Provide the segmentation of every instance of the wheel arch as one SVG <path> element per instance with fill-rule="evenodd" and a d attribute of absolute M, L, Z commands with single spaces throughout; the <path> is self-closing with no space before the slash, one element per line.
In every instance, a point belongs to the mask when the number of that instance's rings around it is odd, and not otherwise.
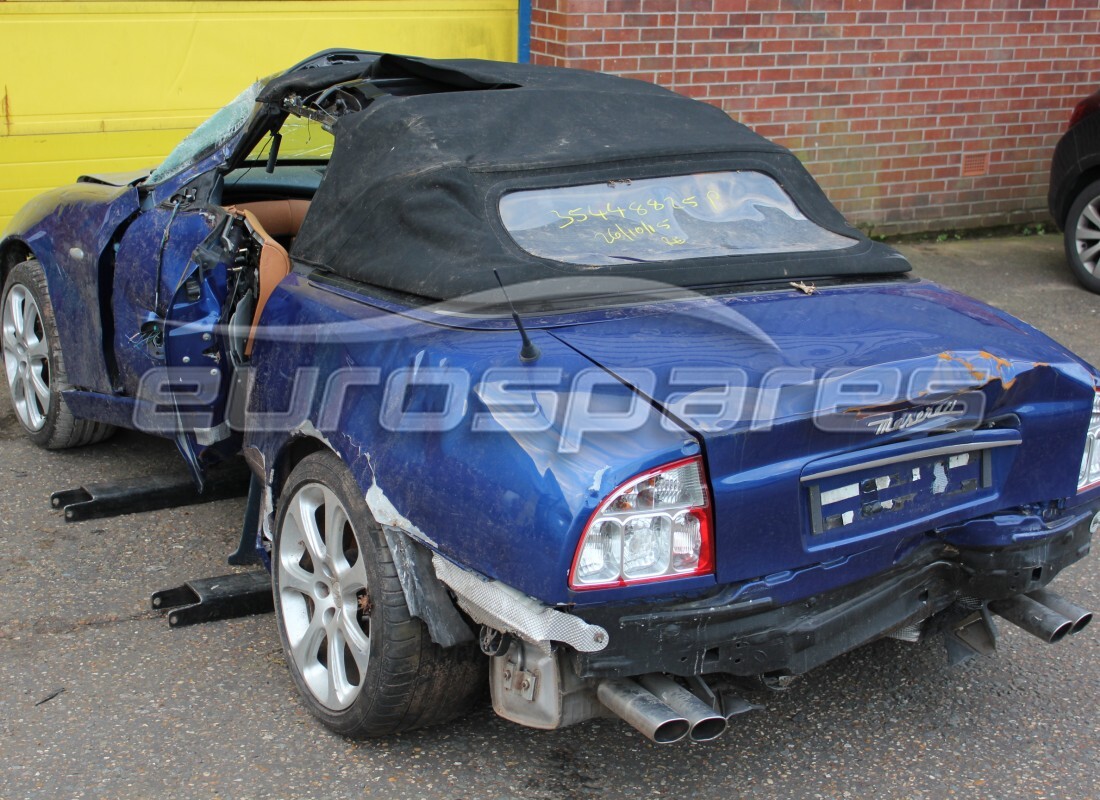
<path fill-rule="evenodd" d="M 326 622 L 344 631 L 342 647 L 346 665 L 350 647 L 370 656 L 369 664 L 354 656 L 357 669 L 343 677 L 344 700 L 322 689 L 309 676 L 333 663 L 316 657 L 314 644 L 303 648 L 302 613 L 312 627 L 321 611 L 310 601 L 302 612 L 300 600 L 287 600 L 296 595 L 321 599 L 335 595 L 339 604 L 348 605 L 348 585 L 329 556 L 333 546 L 312 550 L 305 536 L 276 537 L 271 560 L 276 616 L 280 639 L 293 680 L 311 712 L 336 732 L 359 738 L 380 736 L 446 721 L 464 712 L 484 694 L 488 661 L 479 651 L 473 631 L 465 625 L 442 585 L 437 586 L 457 623 L 449 643 L 436 641 L 424 608 L 409 605 L 406 581 L 411 571 L 400 562 L 410 553 L 394 551 L 382 532 L 354 525 L 356 541 L 355 557 L 341 543 L 345 561 L 361 565 L 359 578 L 350 570 L 346 571 L 359 613 L 352 617 L 340 612 Z M 331 444 L 308 434 L 281 441 L 279 473 L 296 461 L 294 483 L 285 485 L 283 503 L 292 507 L 297 492 L 310 484 L 327 486 L 350 516 L 364 505 L 352 473 L 336 474 L 333 467 L 346 462 Z M 312 576 L 283 583 L 289 572 L 282 547 L 290 548 L 291 560 Z M 357 626 L 370 637 L 367 651 L 359 647 L 362 641 L 346 635 Z M 358 618 L 369 617 L 370 629 L 363 629 Z M 309 564 L 302 564 L 301 553 L 310 552 Z M 326 638 L 327 653 L 332 653 L 332 638 Z M 319 592 L 310 591 L 310 584 L 323 587 Z M 328 685 L 341 680 L 329 674 Z M 343 527 L 337 529 L 343 543 Z"/>
<path fill-rule="evenodd" d="M 1080 193 L 1090 184 L 1100 179 L 1100 163 L 1096 163 L 1087 168 L 1077 177 L 1069 188 L 1064 192 L 1057 219 L 1055 221 L 1060 229 L 1064 230 L 1070 209 Z"/>
<path fill-rule="evenodd" d="M 116 428 L 112 425 L 94 418 L 77 416 L 63 395 L 71 387 L 69 366 L 63 354 L 64 348 L 57 310 L 52 301 L 49 272 L 29 245 L 19 237 L 9 236 L 0 245 L 0 302 L 4 302 L 3 288 L 14 273 L 19 275 L 18 280 L 28 288 L 37 311 L 40 340 L 45 342 L 45 352 L 41 355 L 44 371 L 41 375 L 48 385 L 48 393 L 38 395 L 38 402 L 43 404 L 41 426 L 23 417 L 15 398 L 14 384 L 7 382 L 4 386 L 11 394 L 14 408 L 27 436 L 38 446 L 51 450 L 59 450 L 96 443 L 110 437 Z"/>
<path fill-rule="evenodd" d="M 1100 139 L 1100 113 L 1092 113 L 1080 120 L 1063 134 L 1054 148 L 1051 164 L 1050 189 L 1048 196 L 1048 207 L 1059 229 L 1064 230 L 1068 214 L 1078 195 L 1090 183 L 1100 178 L 1100 151 L 1096 144 Z"/>
<path fill-rule="evenodd" d="M 258 443 L 246 443 L 242 449 L 242 454 L 261 486 L 260 507 L 257 523 L 256 542 L 257 550 L 266 566 L 270 568 L 268 557 L 274 537 L 278 506 L 283 489 L 290 474 L 301 461 L 312 453 L 325 451 L 336 452 L 318 437 L 292 434 L 279 444 L 273 446 L 267 441 L 262 446 Z"/>
<path fill-rule="evenodd" d="M 374 522 L 382 527 L 384 537 L 395 556 L 395 566 L 406 602 L 412 616 L 420 618 L 425 624 L 432 641 L 445 648 L 472 643 L 476 639 L 468 621 L 464 619 L 432 567 L 432 551 L 400 529 L 386 525 L 376 518 Z M 273 540 L 277 518 L 277 511 L 289 476 L 302 461 L 313 454 L 323 452 L 331 453 L 351 471 L 345 456 L 321 435 L 301 432 L 288 439 L 278 451 L 265 475 L 267 503 L 264 526 Z"/>
<path fill-rule="evenodd" d="M 0 243 L 0 288 L 6 282 L 8 274 L 19 263 L 37 257 L 31 247 L 18 237 L 12 236 Z"/>
<path fill-rule="evenodd" d="M 339 453 L 326 442 L 317 437 L 304 434 L 299 434 L 288 439 L 279 451 L 272 463 L 268 481 L 272 496 L 273 503 L 277 501 L 287 479 L 296 466 L 309 455 L 322 451 L 329 451 L 342 458 Z"/>

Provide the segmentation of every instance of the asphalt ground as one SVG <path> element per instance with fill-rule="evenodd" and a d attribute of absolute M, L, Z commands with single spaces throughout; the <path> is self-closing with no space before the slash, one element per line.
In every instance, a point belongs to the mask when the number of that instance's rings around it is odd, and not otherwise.
<path fill-rule="evenodd" d="M 1050 647 L 1004 623 L 998 653 L 949 669 L 938 641 L 917 645 L 881 640 L 811 672 L 785 693 L 754 696 L 766 709 L 741 717 L 719 741 L 705 745 L 654 746 L 620 721 L 602 720 L 555 732 L 535 732 L 496 718 L 487 704 L 456 723 L 381 741 L 356 743 L 328 734 L 299 704 L 283 659 L 271 614 L 174 630 L 149 609 L 149 593 L 190 579 L 225 573 L 224 556 L 233 548 L 244 503 L 233 501 L 70 524 L 48 506 L 51 491 L 88 483 L 183 470 L 171 444 L 128 432 L 100 446 L 62 453 L 44 453 L 23 440 L 7 403 L 0 406 L 0 798 L 688 798 L 1098 798 L 1100 627 Z M 1058 236 L 1038 236 L 902 246 L 920 274 L 977 296 L 1029 321 L 1095 363 L 1100 363 L 1097 311 L 1100 298 L 1077 287 L 1065 265 Z M 1100 610 L 1100 558 L 1095 556 L 1061 574 L 1054 587 L 1083 605 Z"/>

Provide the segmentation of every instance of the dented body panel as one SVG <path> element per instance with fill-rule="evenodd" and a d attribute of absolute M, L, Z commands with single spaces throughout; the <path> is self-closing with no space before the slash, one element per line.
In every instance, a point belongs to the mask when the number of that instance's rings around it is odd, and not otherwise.
<path fill-rule="evenodd" d="M 515 335 L 482 328 L 488 322 L 412 321 L 390 306 L 291 275 L 268 308 L 273 329 L 285 318 L 318 331 L 310 345 L 317 386 L 335 386 L 350 367 L 373 366 L 370 384 L 349 388 L 338 417 L 331 406 L 309 408 L 309 420 L 351 466 L 368 496 L 384 496 L 410 535 L 445 555 L 551 604 L 589 605 L 638 596 L 697 594 L 737 584 L 744 599 L 762 595 L 789 602 L 880 573 L 929 540 L 929 532 L 1006 509 L 1062 502 L 1076 493 L 1077 466 L 1062 455 L 1084 438 L 1094 393 L 1088 368 L 1038 332 L 992 309 L 928 283 L 830 291 L 805 300 L 790 292 L 725 299 L 738 316 L 720 327 L 687 304 L 565 317 L 558 327 L 547 317 L 531 320 L 532 338 L 543 351 L 537 368 L 548 370 L 558 408 L 578 371 L 594 362 L 625 378 L 643 364 L 657 377 L 648 393 L 665 409 L 685 387 L 669 383 L 673 370 L 690 360 L 713 376 L 738 370 L 746 398 L 757 397 L 767 376 L 784 367 L 801 382 L 776 388 L 774 420 L 768 430 L 753 430 L 758 418 L 720 420 L 648 414 L 648 424 L 631 436 L 587 432 L 581 453 L 561 453 L 562 423 L 541 433 L 510 432 L 492 418 L 476 379 L 515 361 Z M 679 580 L 675 585 L 576 593 L 561 584 L 580 530 L 599 499 L 629 476 L 699 448 L 706 453 L 718 522 L 716 578 Z M 899 403 L 876 408 L 847 407 L 868 396 L 844 390 L 843 379 L 858 380 L 865 366 L 894 369 L 904 385 L 949 383 L 957 394 L 976 393 L 982 402 L 917 423 L 934 432 L 934 448 L 954 447 L 955 483 L 934 486 L 937 457 L 924 439 L 913 440 L 914 425 L 879 434 L 885 419 L 902 419 Z M 925 473 L 907 489 L 875 490 L 875 501 L 917 493 L 907 506 L 815 533 L 807 483 L 826 493 L 899 471 L 899 465 Z M 386 381 L 415 367 L 433 387 L 461 374 L 446 430 L 396 433 L 386 430 Z M 284 412 L 292 390 L 285 375 L 307 355 L 282 341 L 258 344 L 252 413 Z M 882 324 L 905 311 L 923 315 L 931 323 L 918 344 L 902 329 Z M 811 335 L 779 328 L 812 302 L 823 323 Z M 245 434 L 274 464 L 291 433 Z M 867 451 L 896 458 L 892 463 L 806 481 L 815 474 L 869 462 Z M 629 345 L 663 330 L 661 363 Z M 964 347 L 981 336 L 996 343 L 997 357 Z M 830 504 L 841 513 L 868 503 L 857 494 Z M 992 483 L 983 486 L 978 458 L 988 459 Z M 756 343 L 737 334 L 750 328 L 763 334 Z M 822 430 L 816 420 L 836 418 L 837 428 Z M 1007 529 L 992 547 L 1015 542 Z M 625 388 L 609 382 L 609 394 L 624 394 Z M 637 351 L 645 361 L 623 361 Z"/>
<path fill-rule="evenodd" d="M 605 493 L 635 473 L 699 450 L 697 442 L 681 428 L 665 429 L 660 415 L 608 374 L 596 388 L 602 401 L 640 409 L 641 428 L 631 436 L 591 431 L 578 452 L 558 454 L 564 431 L 568 391 L 577 373 L 593 365 L 545 331 L 532 332 L 542 352 L 538 365 L 548 380 L 537 415 L 545 430 L 513 431 L 479 397 L 479 386 L 517 371 L 515 331 L 466 330 L 411 320 L 377 307 L 366 297 L 354 298 L 294 273 L 282 283 L 264 312 L 265 330 L 296 329 L 296 342 L 260 339 L 254 352 L 254 380 L 249 409 L 251 416 L 292 412 L 285 429 L 245 431 L 245 445 L 257 448 L 272 465 L 293 437 L 316 429 L 351 468 L 381 524 L 390 524 L 444 555 L 548 603 L 570 603 L 562 578 L 568 572 L 579 530 Z M 294 367 L 305 362 L 318 371 L 309 381 L 329 390 L 314 393 L 308 408 L 292 408 Z M 392 430 L 418 413 L 429 415 L 442 430 Z M 406 408 L 385 407 L 384 401 L 395 396 L 391 380 L 410 386 Z M 671 589 L 679 594 L 713 586 L 713 579 L 705 577 Z M 449 411 L 441 414 L 432 393 L 441 386 L 449 390 Z"/>
<path fill-rule="evenodd" d="M 716 419 L 704 409 L 691 425 L 691 407 L 684 408 L 685 423 L 702 438 L 717 506 L 719 584 L 759 579 L 773 587 L 814 566 L 827 569 L 820 582 L 852 582 L 890 568 L 902 554 L 920 545 L 929 530 L 998 511 L 1075 496 L 1079 464 L 1063 456 L 1084 438 L 1095 394 L 1090 369 L 1044 335 L 998 311 L 924 281 L 895 286 L 826 289 L 807 299 L 790 292 L 728 299 L 732 320 L 721 325 L 683 313 L 559 329 L 553 334 L 615 372 L 647 364 L 657 375 L 655 397 L 663 403 L 686 389 L 669 383 L 677 366 L 688 363 L 709 377 L 729 373 L 744 396 L 741 416 Z M 931 470 L 950 455 L 920 457 L 949 443 L 989 460 L 992 476 L 984 484 L 976 463 L 947 469 L 963 476 L 937 490 Z M 905 418 L 939 406 L 921 401 L 937 395 L 936 385 L 951 387 L 959 412 L 933 415 L 907 426 Z M 824 530 L 820 519 L 815 530 L 811 490 L 834 495 L 824 514 L 844 515 L 844 522 Z M 662 357 L 655 365 L 650 354 L 629 345 L 660 332 Z M 762 404 L 775 409 L 765 430 L 751 408 L 770 387 L 776 396 Z M 895 462 L 830 476 L 829 471 L 893 456 Z M 1019 435 L 1017 445 L 983 448 L 992 438 Z M 788 599 L 815 593 L 825 586 L 811 582 L 787 595 Z M 858 482 L 894 479 L 872 492 L 856 491 Z M 738 337 L 730 331 L 761 331 L 765 337 Z M 931 440 L 913 440 L 917 431 L 936 434 Z M 963 483 L 976 479 L 978 484 L 963 492 Z M 873 514 L 863 508 L 877 501 Z"/>
<path fill-rule="evenodd" d="M 110 244 L 116 233 L 139 208 L 138 191 L 131 186 L 113 187 L 89 183 L 78 183 L 40 196 L 23 208 L 13 219 L 5 232 L 0 251 L 21 247 L 35 256 L 43 266 L 54 301 L 62 347 L 70 356 L 69 377 L 74 385 L 96 392 L 111 393 L 112 380 L 107 367 L 107 334 L 112 328 L 109 305 L 113 290 Z"/>

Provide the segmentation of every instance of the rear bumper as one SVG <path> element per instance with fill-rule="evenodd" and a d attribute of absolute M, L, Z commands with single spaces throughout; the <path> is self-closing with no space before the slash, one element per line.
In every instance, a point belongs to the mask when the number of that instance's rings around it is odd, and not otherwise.
<path fill-rule="evenodd" d="M 768 597 L 729 603 L 721 595 L 687 604 L 638 607 L 585 609 L 584 619 L 609 631 L 608 647 L 595 653 L 572 653 L 573 667 L 581 678 L 622 677 L 658 672 L 687 676 L 717 673 L 747 676 L 769 673 L 800 674 L 887 633 L 921 621 L 957 605 L 974 610 L 989 601 L 1033 591 L 1047 585 L 1060 571 L 1089 553 L 1096 507 L 1076 510 L 1009 546 L 995 547 L 932 539 L 893 571 L 875 578 L 783 606 L 775 606 Z"/>

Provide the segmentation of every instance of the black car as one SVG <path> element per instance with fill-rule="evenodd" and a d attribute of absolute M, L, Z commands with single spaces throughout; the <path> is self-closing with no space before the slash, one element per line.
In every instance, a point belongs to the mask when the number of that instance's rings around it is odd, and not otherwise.
<path fill-rule="evenodd" d="M 1048 207 L 1055 221 L 1063 231 L 1067 258 L 1078 280 L 1091 291 L 1100 292 L 1100 275 L 1097 271 L 1100 260 L 1100 89 L 1079 102 L 1072 113 L 1068 128 L 1056 147 L 1051 168 Z"/>

